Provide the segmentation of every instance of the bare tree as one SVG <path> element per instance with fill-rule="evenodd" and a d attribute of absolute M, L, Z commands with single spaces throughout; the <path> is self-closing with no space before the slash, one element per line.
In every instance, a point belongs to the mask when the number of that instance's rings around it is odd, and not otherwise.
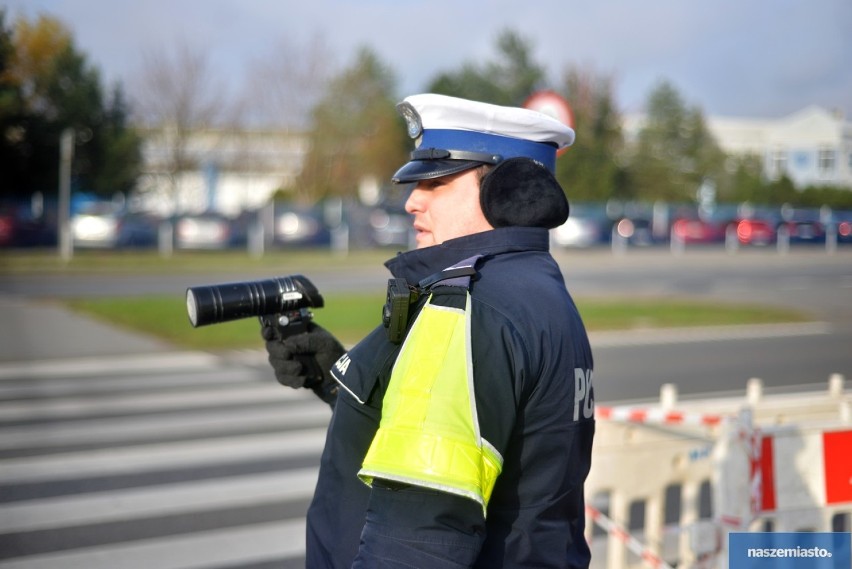
<path fill-rule="evenodd" d="M 167 177 L 167 191 L 172 204 L 176 204 L 179 176 L 187 171 L 199 169 L 199 157 L 189 149 L 190 135 L 215 126 L 232 125 L 238 118 L 227 98 L 227 90 L 214 74 L 207 55 L 204 51 L 190 47 L 186 42 L 179 42 L 172 50 L 160 49 L 144 53 L 140 72 L 133 90 L 135 97 L 136 122 L 148 132 L 149 144 L 159 150 L 155 161 L 158 175 Z"/>
<path fill-rule="evenodd" d="M 252 124 L 287 128 L 302 131 L 308 127 L 311 110 L 324 95 L 329 80 L 335 71 L 334 58 L 322 34 L 316 33 L 303 44 L 288 37 L 282 38 L 267 56 L 250 64 L 246 83 L 247 89 L 243 96 L 244 115 Z"/>

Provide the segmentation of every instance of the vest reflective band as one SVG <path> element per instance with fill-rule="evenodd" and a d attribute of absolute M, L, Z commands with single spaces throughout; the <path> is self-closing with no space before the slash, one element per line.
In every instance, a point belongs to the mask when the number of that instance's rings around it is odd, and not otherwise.
<path fill-rule="evenodd" d="M 470 297 L 468 292 L 465 311 L 433 305 L 430 298 L 419 314 L 404 343 L 393 369 L 388 389 L 384 397 L 381 422 L 358 475 L 369 486 L 376 477 L 457 494 L 478 501 L 485 511 L 496 480 L 502 469 L 502 458 L 494 448 L 481 438 L 475 404 L 470 346 Z"/>

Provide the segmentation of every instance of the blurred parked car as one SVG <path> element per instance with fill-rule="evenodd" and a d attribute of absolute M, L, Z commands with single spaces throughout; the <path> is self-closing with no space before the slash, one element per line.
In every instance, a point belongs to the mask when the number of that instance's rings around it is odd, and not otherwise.
<path fill-rule="evenodd" d="M 378 246 L 391 246 L 407 248 L 413 243 L 413 231 L 412 216 L 404 210 L 404 205 L 385 204 L 374 207 L 370 212 L 368 219 L 371 245 Z"/>
<path fill-rule="evenodd" d="M 176 249 L 191 250 L 208 250 L 225 249 L 245 244 L 245 235 L 241 232 L 236 231 L 236 227 L 232 219 L 222 214 L 213 212 L 206 212 L 195 214 L 183 214 L 173 219 L 174 245 Z"/>
<path fill-rule="evenodd" d="M 788 213 L 783 221 L 778 224 L 778 232 L 785 231 L 790 243 L 807 244 L 824 244 L 826 239 L 826 230 L 820 218 L 820 214 L 818 211 L 806 210 L 798 210 Z"/>
<path fill-rule="evenodd" d="M 758 217 L 749 217 L 751 218 L 734 219 L 728 226 L 728 230 L 734 232 L 739 243 L 743 245 L 748 245 L 763 246 L 773 244 L 776 240 L 776 233 L 775 222 L 769 219 Z"/>
<path fill-rule="evenodd" d="M 569 217 L 565 223 L 551 230 L 551 238 L 554 244 L 564 247 L 583 248 L 603 244 L 610 240 L 612 222 L 607 216 L 605 207 L 586 204 L 571 204 Z"/>
<path fill-rule="evenodd" d="M 697 216 L 680 216 L 673 220 L 671 231 L 671 239 L 684 244 L 698 244 L 719 243 L 724 241 L 725 237 L 725 226 L 713 218 L 704 218 Z"/>
<path fill-rule="evenodd" d="M 157 242 L 157 220 L 148 215 L 140 213 L 130 213 L 122 210 L 111 202 L 93 202 L 86 205 L 71 217 L 70 224 L 72 239 L 75 247 L 86 248 L 108 248 L 153 247 Z"/>
<path fill-rule="evenodd" d="M 656 241 L 653 232 L 652 220 L 644 217 L 623 217 L 616 221 L 613 227 L 613 238 L 618 237 L 624 240 L 628 245 L 641 247 L 653 245 Z"/>
<path fill-rule="evenodd" d="M 276 204 L 274 210 L 273 243 L 278 245 L 297 246 L 321 246 L 330 244 L 330 231 L 325 222 L 322 208 L 318 206 L 305 206 L 289 204 Z"/>
<path fill-rule="evenodd" d="M 0 247 L 8 248 L 15 247 L 40 247 L 55 246 L 57 242 L 57 237 L 55 211 L 44 212 L 38 216 L 34 216 L 29 206 L 13 203 L 0 204 Z"/>

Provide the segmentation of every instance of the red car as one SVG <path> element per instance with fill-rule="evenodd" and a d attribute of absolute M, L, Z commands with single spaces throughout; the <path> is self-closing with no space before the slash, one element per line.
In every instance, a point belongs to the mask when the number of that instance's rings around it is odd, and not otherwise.
<path fill-rule="evenodd" d="M 724 230 L 718 223 L 708 219 L 703 219 L 696 217 L 684 217 L 675 220 L 672 225 L 671 234 L 671 239 L 686 244 L 711 243 L 718 243 L 724 240 Z"/>
<path fill-rule="evenodd" d="M 776 234 L 775 223 L 767 219 L 759 218 L 745 218 L 736 220 L 729 225 L 730 230 L 735 231 L 739 243 L 743 245 L 750 245 L 763 246 L 771 244 L 776 241 Z"/>

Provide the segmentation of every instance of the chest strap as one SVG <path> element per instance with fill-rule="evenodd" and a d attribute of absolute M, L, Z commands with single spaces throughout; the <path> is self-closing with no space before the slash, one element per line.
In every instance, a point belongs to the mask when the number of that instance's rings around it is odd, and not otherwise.
<path fill-rule="evenodd" d="M 483 255 L 478 254 L 421 280 L 418 284 L 419 289 L 428 290 L 438 284 L 445 286 L 455 286 L 465 288 L 469 288 L 471 277 L 476 274 L 476 264 Z"/>

